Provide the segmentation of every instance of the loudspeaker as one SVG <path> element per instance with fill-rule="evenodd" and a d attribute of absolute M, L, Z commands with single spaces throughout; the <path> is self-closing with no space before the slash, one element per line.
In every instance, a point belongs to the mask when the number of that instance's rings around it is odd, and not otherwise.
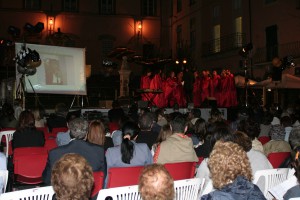
<path fill-rule="evenodd" d="M 147 108 L 149 103 L 148 101 L 144 101 L 140 100 L 139 102 L 138 100 L 138 108 Z"/>
<path fill-rule="evenodd" d="M 201 107 L 217 107 L 217 100 L 215 98 L 211 97 L 207 97 L 201 105 Z"/>

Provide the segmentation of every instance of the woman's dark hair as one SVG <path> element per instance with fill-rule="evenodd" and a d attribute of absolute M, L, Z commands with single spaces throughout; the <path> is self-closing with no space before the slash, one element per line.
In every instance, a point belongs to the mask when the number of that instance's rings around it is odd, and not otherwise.
<path fill-rule="evenodd" d="M 194 133 L 197 138 L 202 141 L 205 138 L 206 134 L 206 121 L 202 118 L 200 118 L 196 120 L 194 127 Z"/>
<path fill-rule="evenodd" d="M 260 127 L 258 123 L 257 123 L 253 120 L 249 118 L 245 120 L 241 120 L 238 125 L 237 129 L 239 130 L 237 131 L 241 131 L 247 134 L 250 139 L 253 140 L 259 136 L 260 131 Z"/>
<path fill-rule="evenodd" d="M 121 149 L 122 161 L 127 164 L 130 164 L 130 160 L 132 159 L 134 150 L 134 145 L 131 140 L 135 139 L 138 135 L 140 130 L 137 124 L 129 121 L 125 123 L 122 128 L 122 138 Z"/>
<path fill-rule="evenodd" d="M 20 112 L 19 121 L 19 125 L 18 129 L 21 130 L 22 130 L 26 128 L 35 128 L 35 120 L 34 116 L 32 112 L 28 110 L 27 110 Z"/>
<path fill-rule="evenodd" d="M 210 136 L 210 142 L 211 148 L 213 148 L 216 142 L 220 140 L 224 142 L 231 141 L 235 140 L 234 139 L 234 137 L 232 131 L 228 125 L 225 122 L 219 121 L 211 124 L 210 125 L 207 130 Z"/>

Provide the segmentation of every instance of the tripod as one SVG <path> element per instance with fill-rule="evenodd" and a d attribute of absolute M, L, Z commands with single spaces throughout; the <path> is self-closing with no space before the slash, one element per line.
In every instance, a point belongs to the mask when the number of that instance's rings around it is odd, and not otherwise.
<path fill-rule="evenodd" d="M 75 101 L 75 99 L 77 103 L 77 107 L 79 107 L 83 108 L 84 104 L 84 100 L 82 99 L 84 99 L 83 95 L 75 95 L 73 99 L 69 109 L 71 109 L 72 108 Z M 86 100 L 88 106 L 89 104 L 88 97 L 86 95 Z M 81 106 L 79 105 L 80 103 L 80 97 L 81 99 Z"/>

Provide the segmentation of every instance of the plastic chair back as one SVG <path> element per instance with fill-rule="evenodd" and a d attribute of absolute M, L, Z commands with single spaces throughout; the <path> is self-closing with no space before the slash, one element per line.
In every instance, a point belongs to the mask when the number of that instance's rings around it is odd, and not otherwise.
<path fill-rule="evenodd" d="M 91 193 L 91 197 L 93 197 L 98 194 L 98 193 L 103 187 L 104 177 L 104 173 L 101 171 L 97 171 L 99 172 L 93 172 L 94 180 L 94 185 L 93 189 Z"/>
<path fill-rule="evenodd" d="M 260 170 L 255 173 L 253 183 L 257 185 L 260 189 L 264 195 L 267 199 L 271 199 L 275 198 L 267 191 L 270 189 L 286 180 L 288 180 L 287 179 L 289 172 L 289 168 L 277 168 L 279 169 L 274 169 Z M 263 181 L 263 184 L 257 184 L 258 182 L 262 183 L 260 182 Z"/>
<path fill-rule="evenodd" d="M 106 188 L 120 187 L 123 186 L 137 185 L 141 171 L 143 170 L 144 166 L 137 166 L 133 167 L 122 167 L 110 168 L 108 171 L 107 185 Z"/>
<path fill-rule="evenodd" d="M 269 153 L 267 157 L 271 164 L 272 164 L 273 168 L 279 168 L 280 165 L 290 156 L 290 152 L 276 152 L 272 153 Z"/>
<path fill-rule="evenodd" d="M 194 178 L 196 169 L 196 162 L 183 162 L 179 163 L 168 163 L 164 164 L 165 167 L 173 178 L 175 180 L 180 180 Z"/>
<path fill-rule="evenodd" d="M 24 148 L 16 148 L 14 151 L 13 161 L 14 167 L 15 181 L 22 183 L 29 184 L 38 184 L 43 182 L 42 179 L 42 173 L 46 165 L 48 154 L 47 149 L 43 147 L 28 147 Z"/>
<path fill-rule="evenodd" d="M 261 145 L 263 145 L 270 141 L 272 139 L 268 136 L 262 136 L 257 139 L 263 144 Z"/>
<path fill-rule="evenodd" d="M 40 200 L 52 200 L 52 197 L 54 194 L 55 193 L 51 185 L 46 187 L 39 187 L 31 189 L 20 190 L 12 192 L 5 193 L 1 195 L 0 196 L 0 200 Z"/>
<path fill-rule="evenodd" d="M 0 191 L 0 194 L 5 193 L 8 180 L 8 170 L 0 170 L 0 179 L 2 179 L 3 187 L 2 189 L 4 190 Z"/>
<path fill-rule="evenodd" d="M 133 186 L 115 187 L 116 188 L 103 189 L 99 191 L 98 195 L 97 200 L 113 199 L 122 200 L 142 200 L 142 199 L 138 191 L 138 185 L 133 185 Z"/>
<path fill-rule="evenodd" d="M 189 179 L 174 181 L 174 185 L 176 197 L 176 200 L 197 200 L 199 199 L 200 191 L 202 187 L 201 184 L 203 184 L 204 181 L 200 181 L 202 180 L 199 178 L 192 178 L 194 179 Z"/>
<path fill-rule="evenodd" d="M 5 131 L 1 131 L 0 133 L 0 137 L 1 139 L 4 135 L 5 139 L 6 146 L 5 153 L 6 157 L 7 157 L 12 154 L 12 151 L 11 142 L 13 138 L 13 133 L 14 135 L 15 130 L 9 130 Z"/>

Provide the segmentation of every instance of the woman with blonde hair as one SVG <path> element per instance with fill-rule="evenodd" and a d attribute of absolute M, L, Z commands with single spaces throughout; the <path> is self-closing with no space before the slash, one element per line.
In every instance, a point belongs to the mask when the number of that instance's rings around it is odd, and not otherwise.
<path fill-rule="evenodd" d="M 208 194 L 201 197 L 201 200 L 216 199 L 221 199 L 228 200 L 237 199 L 260 200 L 265 200 L 264 195 L 256 185 L 252 183 L 252 176 L 250 163 L 248 159 L 247 155 L 243 148 L 237 144 L 232 142 L 227 142 L 217 141 L 215 145 L 208 161 L 208 165 L 210 172 L 213 185 L 216 190 Z"/>
<path fill-rule="evenodd" d="M 94 120 L 89 124 L 89 128 L 87 137 L 87 141 L 91 143 L 99 145 L 104 147 L 105 151 L 110 147 L 111 147 L 115 146 L 113 144 L 112 138 L 108 137 L 106 137 L 105 128 L 105 126 L 103 122 L 99 120 Z"/>

